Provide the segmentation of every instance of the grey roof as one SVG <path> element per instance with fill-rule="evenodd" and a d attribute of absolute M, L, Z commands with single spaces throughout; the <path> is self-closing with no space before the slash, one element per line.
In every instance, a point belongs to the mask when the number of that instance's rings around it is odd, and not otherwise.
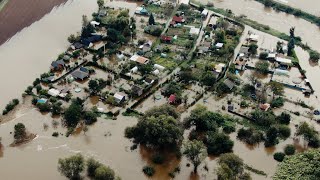
<path fill-rule="evenodd" d="M 245 54 L 249 53 L 249 47 L 242 46 L 240 49 L 239 53 L 244 53 Z"/>
<path fill-rule="evenodd" d="M 73 78 L 77 79 L 81 79 L 82 80 L 88 77 L 89 75 L 89 73 L 78 70 L 75 71 L 70 74 L 74 77 Z"/>
<path fill-rule="evenodd" d="M 137 85 L 133 85 L 132 87 L 132 91 L 135 92 L 142 90 L 142 88 Z"/>
<path fill-rule="evenodd" d="M 228 85 L 228 87 L 230 90 L 233 89 L 233 88 L 235 85 L 233 82 L 228 79 L 225 79 L 224 83 L 227 87 Z"/>

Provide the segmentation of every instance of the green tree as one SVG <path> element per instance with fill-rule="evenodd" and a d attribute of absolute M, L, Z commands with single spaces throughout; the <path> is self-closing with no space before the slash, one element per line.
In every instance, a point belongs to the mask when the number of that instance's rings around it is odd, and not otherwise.
<path fill-rule="evenodd" d="M 268 53 L 266 52 L 261 52 L 259 55 L 259 59 L 266 60 L 268 56 Z"/>
<path fill-rule="evenodd" d="M 174 148 L 179 146 L 182 140 L 183 131 L 178 121 L 174 117 L 169 115 L 165 113 L 161 115 L 155 114 L 152 116 L 143 116 L 139 121 L 136 126 L 126 128 L 125 132 L 125 136 L 130 139 L 133 138 L 135 143 L 140 144 L 145 144 L 152 147 L 159 148 L 170 147 Z"/>
<path fill-rule="evenodd" d="M 209 132 L 206 140 L 207 150 L 208 154 L 217 155 L 219 155 L 225 153 L 231 152 L 234 145 L 234 143 L 230 138 L 229 136 L 223 133 L 215 132 Z"/>
<path fill-rule="evenodd" d="M 101 163 L 92 158 L 90 158 L 88 159 L 86 165 L 87 163 L 87 175 L 90 177 L 94 177 L 95 175 L 95 173 L 96 169 L 102 165 Z"/>
<path fill-rule="evenodd" d="M 226 41 L 225 32 L 224 30 L 218 30 L 217 32 L 216 30 L 215 37 L 216 42 L 223 43 Z"/>
<path fill-rule="evenodd" d="M 272 127 L 269 128 L 266 132 L 265 145 L 266 147 L 270 147 L 275 145 L 279 143 L 278 138 L 277 140 L 278 134 L 278 130 L 277 128 L 272 126 Z"/>
<path fill-rule="evenodd" d="M 84 170 L 85 166 L 85 162 L 83 156 L 80 154 L 79 154 L 63 159 L 60 158 L 58 162 L 58 169 L 61 174 L 72 180 L 75 179 L 80 179 L 80 173 Z"/>
<path fill-rule="evenodd" d="M 90 90 L 91 91 L 95 93 L 99 90 L 98 89 L 99 85 L 97 80 L 90 80 L 88 84 L 88 86 Z"/>
<path fill-rule="evenodd" d="M 294 38 L 291 38 L 288 44 L 288 53 L 287 51 L 288 56 L 293 56 L 294 52 L 295 45 L 295 41 Z"/>
<path fill-rule="evenodd" d="M 284 93 L 284 88 L 283 84 L 280 83 L 275 81 L 272 81 L 268 83 L 267 87 L 271 90 L 273 94 L 273 99 L 275 95 L 280 96 L 282 96 Z"/>
<path fill-rule="evenodd" d="M 214 75 L 211 71 L 206 71 L 208 72 L 204 72 L 201 78 L 201 82 L 205 85 L 208 86 L 212 86 L 216 81 L 216 77 Z"/>
<path fill-rule="evenodd" d="M 293 155 L 295 153 L 296 149 L 294 145 L 290 144 L 286 145 L 284 149 L 284 153 L 287 155 Z"/>
<path fill-rule="evenodd" d="M 257 54 L 257 50 L 258 48 L 257 44 L 253 43 L 252 42 L 249 46 L 249 47 L 248 51 L 253 55 Z"/>
<path fill-rule="evenodd" d="M 26 136 L 27 135 L 26 130 L 26 128 L 24 124 L 22 123 L 17 123 L 14 127 L 14 139 L 18 141 L 19 141 L 23 140 Z"/>
<path fill-rule="evenodd" d="M 155 25 L 155 20 L 153 14 L 151 13 L 149 17 L 148 23 L 150 24 L 148 25 Z"/>
<path fill-rule="evenodd" d="M 218 161 L 219 166 L 217 174 L 218 176 L 218 180 L 233 180 L 242 179 L 242 177 L 246 177 L 246 179 L 251 179 L 251 177 L 246 173 L 244 173 L 244 165 L 243 160 L 236 155 L 232 153 L 227 153 L 221 155 Z"/>
<path fill-rule="evenodd" d="M 207 156 L 207 154 L 205 146 L 201 141 L 193 140 L 194 141 L 189 141 L 184 144 L 184 148 L 183 153 L 189 160 L 190 161 L 191 161 L 194 166 L 194 173 L 197 173 L 197 169 L 198 167 L 201 163 Z"/>
<path fill-rule="evenodd" d="M 83 117 L 85 121 L 86 124 L 89 125 L 90 125 L 97 121 L 97 114 L 95 112 L 91 111 L 88 111 L 84 112 L 84 117 Z"/>
<path fill-rule="evenodd" d="M 97 0 L 98 7 L 100 8 L 104 6 L 104 0 Z"/>
<path fill-rule="evenodd" d="M 53 115 L 60 115 L 63 109 L 61 106 L 62 106 L 62 103 L 59 101 L 55 103 L 52 105 L 52 107 L 51 111 Z"/>
<path fill-rule="evenodd" d="M 320 150 L 318 149 L 314 149 L 312 150 L 308 150 L 302 153 L 298 153 L 294 155 L 286 157 L 283 162 L 278 164 L 278 166 L 274 175 L 273 174 L 273 179 L 276 180 L 281 180 L 290 178 L 291 179 L 297 179 L 314 180 L 319 179 L 320 171 Z"/>
<path fill-rule="evenodd" d="M 262 74 L 268 74 L 269 70 L 269 64 L 270 66 L 269 62 L 265 61 L 260 61 L 256 63 L 255 66 L 255 67 L 257 71 L 258 72 Z"/>
<path fill-rule="evenodd" d="M 309 124 L 305 122 L 302 123 L 301 122 L 297 129 L 296 134 L 298 136 L 303 136 L 304 140 L 307 141 L 309 146 L 318 147 L 320 145 L 320 141 L 318 136 L 318 132 L 313 128 L 315 127 L 309 126 Z"/>
<path fill-rule="evenodd" d="M 152 117 L 150 116 L 159 117 L 161 115 L 163 115 L 172 116 L 173 118 L 178 119 L 180 118 L 180 114 L 177 112 L 173 106 L 169 105 L 165 104 L 167 105 L 155 106 L 146 111 L 144 116 L 143 116 L 140 118 L 145 119 L 147 117 Z"/>
<path fill-rule="evenodd" d="M 309 56 L 311 61 L 318 62 L 320 58 L 320 53 L 316 52 L 318 51 L 310 50 L 309 52 Z"/>
<path fill-rule="evenodd" d="M 205 106 L 197 105 L 191 112 L 189 117 L 185 118 L 184 122 L 184 126 L 187 128 L 190 128 L 191 126 L 195 126 L 197 132 L 214 131 L 216 131 L 217 127 L 223 123 L 225 119 L 224 118 L 221 114 L 216 113 L 208 111 L 206 107 Z"/>
<path fill-rule="evenodd" d="M 113 180 L 115 179 L 115 175 L 114 171 L 110 168 L 106 166 L 102 165 L 101 165 L 95 170 L 95 174 L 94 179 L 97 180 Z"/>
<path fill-rule="evenodd" d="M 291 119 L 291 115 L 285 112 L 283 112 L 278 116 L 277 115 L 276 119 L 279 123 L 287 125 L 290 123 Z"/>
<path fill-rule="evenodd" d="M 276 161 L 281 162 L 284 160 L 285 156 L 286 155 L 282 152 L 276 152 L 273 156 L 273 157 Z"/>
<path fill-rule="evenodd" d="M 78 123 L 82 117 L 82 110 L 83 112 L 82 102 L 76 101 L 78 100 L 73 100 L 70 106 L 65 110 L 64 117 L 66 123 L 68 127 L 75 127 Z"/>

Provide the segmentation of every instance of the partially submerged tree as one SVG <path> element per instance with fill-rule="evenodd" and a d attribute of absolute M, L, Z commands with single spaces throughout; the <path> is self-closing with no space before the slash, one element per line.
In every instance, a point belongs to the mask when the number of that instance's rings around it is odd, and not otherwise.
<path fill-rule="evenodd" d="M 220 155 L 220 154 L 232 152 L 233 146 L 234 146 L 234 142 L 232 140 L 231 141 L 229 136 L 223 133 L 217 132 L 209 132 L 208 134 L 205 142 L 207 146 L 207 150 L 208 154 L 216 155 Z"/>
<path fill-rule="evenodd" d="M 81 178 L 80 175 L 83 170 L 84 170 L 85 166 L 85 162 L 83 156 L 80 154 L 76 154 L 76 155 L 63 159 L 59 159 L 58 164 L 58 169 L 60 173 L 70 179 L 79 179 Z"/>
<path fill-rule="evenodd" d="M 296 133 L 297 136 L 303 136 L 304 140 L 308 142 L 308 146 L 314 147 L 317 148 L 320 146 L 320 141 L 318 133 L 314 128 L 315 127 L 310 126 L 308 123 L 304 122 L 298 126 Z"/>
<path fill-rule="evenodd" d="M 98 7 L 101 8 L 104 6 L 104 0 L 97 0 Z"/>
<path fill-rule="evenodd" d="M 14 127 L 14 139 L 18 141 L 20 141 L 27 137 L 26 129 L 25 125 L 22 123 L 17 123 Z"/>
<path fill-rule="evenodd" d="M 75 127 L 81 119 L 83 110 L 82 103 L 83 103 L 81 99 L 74 99 L 71 104 L 65 111 L 64 118 L 67 126 L 71 127 Z"/>
<path fill-rule="evenodd" d="M 248 173 L 244 172 L 244 165 L 243 160 L 236 155 L 232 153 L 229 153 L 221 155 L 218 161 L 219 166 L 217 174 L 218 178 L 218 180 L 241 180 L 245 179 L 247 180 L 251 179 L 250 175 Z"/>
<path fill-rule="evenodd" d="M 198 167 L 201 163 L 207 156 L 206 148 L 204 144 L 200 141 L 194 140 L 193 141 L 189 141 L 184 144 L 184 148 L 183 153 L 192 163 L 194 166 L 194 173 L 196 173 Z"/>
<path fill-rule="evenodd" d="M 178 113 L 172 112 L 170 107 L 166 106 L 161 106 L 159 107 L 155 107 L 150 110 L 146 112 L 146 114 L 140 118 L 136 126 L 126 128 L 125 132 L 125 136 L 130 139 L 133 138 L 135 143 L 140 144 L 144 144 L 150 147 L 159 148 L 161 149 L 166 147 L 175 148 L 180 146 L 182 140 L 183 130 L 176 118 Z M 162 111 L 166 109 L 170 111 L 165 112 Z"/>

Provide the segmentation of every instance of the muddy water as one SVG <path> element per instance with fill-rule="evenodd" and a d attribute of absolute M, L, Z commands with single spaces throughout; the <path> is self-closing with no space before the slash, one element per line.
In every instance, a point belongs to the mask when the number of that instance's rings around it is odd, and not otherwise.
<path fill-rule="evenodd" d="M 318 7 L 320 5 L 318 0 L 276 0 L 279 2 L 290 6 L 296 8 L 298 8 L 302 10 L 315 15 L 320 16 L 320 11 Z"/>
<path fill-rule="evenodd" d="M 254 20 L 263 24 L 269 25 L 271 27 L 282 32 L 289 33 L 289 29 L 292 27 L 296 27 L 296 35 L 302 37 L 302 40 L 315 49 L 320 51 L 320 30 L 317 26 L 312 24 L 309 22 L 299 18 L 295 18 L 294 16 L 285 14 L 286 13 L 277 12 L 271 9 L 266 8 L 261 4 L 253 0 L 210 0 L 209 1 L 214 3 L 215 7 L 227 9 L 231 9 L 237 16 L 241 14 L 245 15 L 250 19 Z M 206 4 L 209 0 L 199 0 L 202 3 Z M 309 6 L 314 6 L 314 3 Z"/>
<path fill-rule="evenodd" d="M 33 22 L 38 20 L 46 14 L 52 10 L 52 8 L 68 0 L 45 0 L 47 1 L 39 0 L 23 0 L 25 1 L 17 0 L 10 0 L 6 5 L 4 9 L 0 13 L 0 45 L 12 36 L 17 32 L 21 30 L 25 27 L 31 25 Z"/>
<path fill-rule="evenodd" d="M 32 83 L 34 79 L 44 72 L 48 70 L 51 62 L 61 53 L 65 51 L 69 44 L 66 39 L 70 34 L 75 33 L 81 29 L 81 19 L 83 14 L 90 15 L 97 9 L 96 1 L 82 0 L 71 0 L 62 5 L 55 8 L 41 19 L 18 33 L 0 47 L 0 67 L 2 67 L 0 74 L 2 78 L 1 82 L 0 97 L 0 109 L 2 110 L 9 100 L 13 98 L 20 97 L 25 88 Z M 14 12 L 19 12 L 14 9 L 10 10 Z"/>

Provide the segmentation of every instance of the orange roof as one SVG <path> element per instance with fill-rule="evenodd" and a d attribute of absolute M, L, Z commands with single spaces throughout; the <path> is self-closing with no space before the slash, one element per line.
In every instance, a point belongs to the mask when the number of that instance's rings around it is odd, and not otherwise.
<path fill-rule="evenodd" d="M 141 64 L 145 64 L 148 63 L 149 59 L 141 56 L 140 56 L 136 59 L 136 63 L 137 62 Z"/>

